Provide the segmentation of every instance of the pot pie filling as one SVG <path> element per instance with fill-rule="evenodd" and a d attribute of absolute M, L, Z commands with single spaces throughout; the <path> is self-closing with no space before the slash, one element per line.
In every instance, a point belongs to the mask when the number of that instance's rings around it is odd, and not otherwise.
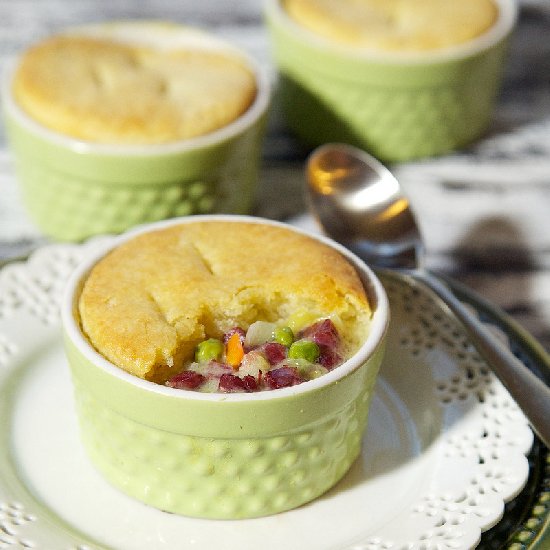
<path fill-rule="evenodd" d="M 234 327 L 224 334 L 222 339 L 210 338 L 199 343 L 195 350 L 194 361 L 188 364 L 182 371 L 171 378 L 165 383 L 168 387 L 196 390 L 204 392 L 251 392 L 292 386 L 319 377 L 341 364 L 344 356 L 340 336 L 334 322 L 328 318 L 317 321 L 298 331 L 296 335 L 289 324 L 255 321 L 246 332 L 240 327 Z M 290 320 L 290 324 L 296 326 L 296 318 Z"/>

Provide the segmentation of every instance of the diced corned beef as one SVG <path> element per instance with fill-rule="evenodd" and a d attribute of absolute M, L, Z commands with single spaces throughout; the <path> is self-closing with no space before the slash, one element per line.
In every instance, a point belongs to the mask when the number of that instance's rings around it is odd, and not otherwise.
<path fill-rule="evenodd" d="M 246 391 L 251 392 L 255 391 L 258 389 L 258 385 L 256 379 L 251 375 L 245 375 L 242 380 Z"/>
<path fill-rule="evenodd" d="M 342 362 L 342 358 L 337 352 L 332 349 L 328 347 L 322 347 L 320 355 L 317 362 L 327 369 L 330 370 Z"/>
<path fill-rule="evenodd" d="M 287 349 L 284 345 L 277 343 L 273 342 L 269 342 L 260 347 L 264 354 L 270 365 L 275 365 L 286 359 L 287 355 Z"/>
<path fill-rule="evenodd" d="M 231 374 L 224 374 L 220 377 L 219 384 L 219 390 L 226 392 L 240 391 L 244 391 L 245 387 L 243 382 L 241 378 L 235 375 Z"/>
<path fill-rule="evenodd" d="M 300 384 L 303 380 L 298 373 L 297 368 L 286 366 L 284 366 L 279 368 L 268 371 L 264 376 L 265 383 L 272 389 L 276 389 Z"/>
<path fill-rule="evenodd" d="M 169 379 L 166 383 L 167 386 L 178 389 L 195 389 L 201 385 L 206 379 L 203 375 L 194 371 L 189 370 L 185 370 Z"/>
<path fill-rule="evenodd" d="M 226 392 L 237 392 L 242 391 L 251 392 L 257 390 L 257 384 L 254 376 L 248 375 L 242 378 L 238 376 L 231 374 L 224 374 L 220 377 L 219 384 L 219 390 Z"/>
<path fill-rule="evenodd" d="M 300 337 L 305 338 L 309 338 L 319 345 L 333 349 L 337 348 L 340 342 L 338 331 L 330 319 L 326 319 L 317 322 L 301 331 Z"/>

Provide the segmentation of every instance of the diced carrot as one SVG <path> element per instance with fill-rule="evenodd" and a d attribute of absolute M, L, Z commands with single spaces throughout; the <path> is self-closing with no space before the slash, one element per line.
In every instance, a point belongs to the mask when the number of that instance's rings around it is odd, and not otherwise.
<path fill-rule="evenodd" d="M 226 362 L 233 367 L 233 369 L 237 370 L 244 356 L 244 350 L 239 333 L 234 333 L 229 339 L 226 344 Z"/>

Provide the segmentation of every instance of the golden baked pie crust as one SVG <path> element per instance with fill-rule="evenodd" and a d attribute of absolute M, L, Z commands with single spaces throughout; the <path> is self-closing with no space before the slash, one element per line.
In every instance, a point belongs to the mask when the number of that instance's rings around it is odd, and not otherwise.
<path fill-rule="evenodd" d="M 285 10 L 294 20 L 305 28 L 336 43 L 363 48 L 385 51 L 421 51 L 445 48 L 466 42 L 486 32 L 497 21 L 498 9 L 494 0 L 282 0 Z"/>
<path fill-rule="evenodd" d="M 171 142 L 203 135 L 227 125 L 243 114 L 254 101 L 256 94 L 255 76 L 249 67 L 239 57 L 217 51 L 194 49 L 164 49 L 89 36 L 62 35 L 52 37 L 28 49 L 21 59 L 14 76 L 13 93 L 16 101 L 29 116 L 48 128 L 63 134 L 90 142 L 122 144 L 146 144 Z"/>
<path fill-rule="evenodd" d="M 244 222 L 198 222 L 178 225 L 134 237 L 107 255 L 93 268 L 84 284 L 78 306 L 82 330 L 94 347 L 114 364 L 142 378 L 162 381 L 182 368 L 183 362 L 190 358 L 196 344 L 206 337 L 220 337 L 223 332 L 236 325 L 246 328 L 256 320 L 278 321 L 302 310 L 325 316 L 337 315 L 342 324 L 342 334 L 354 351 L 365 339 L 371 312 L 364 289 L 356 272 L 349 262 L 336 251 L 315 240 L 284 228 Z"/>

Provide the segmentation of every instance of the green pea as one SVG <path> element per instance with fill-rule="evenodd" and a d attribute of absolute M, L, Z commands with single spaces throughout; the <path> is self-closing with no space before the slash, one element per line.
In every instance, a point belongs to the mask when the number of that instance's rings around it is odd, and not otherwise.
<path fill-rule="evenodd" d="M 210 338 L 202 342 L 196 347 L 195 354 L 195 361 L 199 362 L 207 362 L 211 360 L 216 360 L 220 359 L 223 353 L 224 349 L 223 343 L 219 340 L 214 338 Z"/>
<path fill-rule="evenodd" d="M 287 326 L 277 327 L 273 332 L 273 337 L 274 341 L 287 347 L 291 346 L 294 341 L 294 336 L 293 332 L 291 328 Z"/>
<path fill-rule="evenodd" d="M 307 340 L 298 340 L 291 345 L 289 349 L 288 356 L 293 359 L 304 359 L 314 364 L 319 357 L 320 353 L 319 346 L 314 342 Z"/>

